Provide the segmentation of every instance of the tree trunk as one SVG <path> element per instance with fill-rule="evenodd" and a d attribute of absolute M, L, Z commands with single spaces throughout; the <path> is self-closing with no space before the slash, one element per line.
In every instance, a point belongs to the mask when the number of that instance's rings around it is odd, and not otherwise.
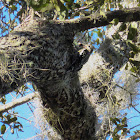
<path fill-rule="evenodd" d="M 83 26 L 88 24 L 89 21 L 91 23 L 95 20 L 88 21 L 90 20 L 81 19 L 77 25 L 77 23 L 73 24 L 66 22 L 66 24 L 57 22 L 50 22 L 43 20 L 28 20 L 16 28 L 15 31 L 0 40 L 1 44 L 0 49 L 0 64 L 1 73 L 0 90 L 1 95 L 5 95 L 29 81 L 33 82 L 36 86 L 38 91 L 39 91 L 43 106 L 44 106 L 44 115 L 49 123 L 61 137 L 61 139 L 68 140 L 92 140 L 96 139 L 95 133 L 96 115 L 93 105 L 88 101 L 88 96 L 89 95 L 85 96 L 81 87 L 79 79 L 78 70 L 82 67 L 78 68 L 81 64 L 81 58 L 76 50 L 73 45 L 74 35 L 79 31 L 88 29 L 95 26 L 95 24 L 88 26 Z M 110 48 L 104 49 L 104 47 L 95 54 L 102 56 L 104 67 L 109 69 L 114 68 L 112 71 L 113 75 L 124 63 L 124 61 L 120 62 L 119 66 L 114 62 L 118 57 L 118 55 L 111 54 L 114 58 L 111 60 L 106 57 Z M 105 85 L 102 90 L 98 90 L 99 94 L 105 94 L 106 90 L 107 90 Z M 108 20 L 104 18 L 103 26 L 109 24 Z M 100 82 L 96 76 L 95 81 L 100 84 Z M 102 80 L 106 79 L 103 74 L 102 76 L 101 74 Z M 98 88 L 98 85 L 94 84 L 94 88 Z M 78 24 L 79 26 L 81 22 L 81 25 L 78 30 Z M 100 27 L 103 24 L 99 24 Z M 81 27 L 85 27 L 82 30 Z M 114 49 L 112 47 L 111 51 Z M 102 64 L 97 65 L 101 66 Z"/>
<path fill-rule="evenodd" d="M 1 67 L 6 68 L 1 78 L 1 85 L 6 87 L 12 87 L 7 90 L 2 89 L 1 93 L 5 94 L 15 89 L 20 86 L 25 82 L 30 81 L 34 83 L 40 93 L 43 104 L 46 109 L 45 114 L 46 118 L 50 124 L 55 128 L 62 137 L 62 139 L 71 140 L 94 139 L 95 134 L 95 130 L 94 126 L 95 124 L 96 116 L 93 109 L 88 105 L 80 88 L 79 80 L 77 71 L 72 67 L 73 62 L 71 61 L 76 61 L 76 57 L 78 57 L 78 54 L 72 46 L 74 34 L 72 30 L 64 27 L 60 24 L 47 24 L 47 26 L 43 26 L 43 22 L 39 21 L 34 21 L 34 23 L 29 24 L 24 31 L 25 26 L 20 27 L 21 31 L 17 31 L 13 32 L 6 37 L 1 39 L 2 44 L 1 49 L 2 54 L 3 52 L 3 58 L 0 60 L 3 62 L 2 59 L 6 60 L 5 65 L 1 62 Z M 5 82 L 9 84 L 7 86 Z"/>

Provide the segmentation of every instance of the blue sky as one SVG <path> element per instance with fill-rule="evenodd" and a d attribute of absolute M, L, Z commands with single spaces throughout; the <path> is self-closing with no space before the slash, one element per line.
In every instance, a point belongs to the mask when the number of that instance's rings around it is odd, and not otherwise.
<path fill-rule="evenodd" d="M 22 119 L 25 118 L 31 121 L 34 121 L 33 114 L 30 109 L 28 105 L 27 104 L 23 104 L 23 105 L 16 107 L 13 109 L 15 112 L 18 112 L 18 116 L 20 116 L 17 121 L 19 121 L 23 126 L 23 131 L 25 132 L 20 132 L 16 133 L 16 130 L 14 134 L 11 134 L 10 129 L 8 129 L 8 130 L 4 136 L 4 140 L 22 140 L 22 139 L 24 140 L 30 137 L 35 136 L 37 131 L 39 131 L 34 127 L 34 123 L 28 123 L 30 122 L 24 119 Z M 14 14 L 11 14 L 9 18 L 9 16 L 7 11 L 5 7 L 3 9 L 3 16 L 5 16 L 4 22 L 8 22 L 11 17 L 12 21 L 17 14 L 17 12 L 14 12 Z M 7 102 L 5 103 L 8 103 L 12 101 L 14 96 L 15 97 L 16 97 L 16 93 L 15 92 L 11 92 L 13 93 L 6 95 Z M 28 85 L 31 90 L 32 91 L 28 91 L 28 94 L 30 94 L 33 90 L 31 85 Z M 6 31 L 3 35 L 0 29 L 0 36 L 4 35 L 8 33 L 8 31 Z M 18 12 L 20 8 L 18 4 L 17 7 Z M 17 18 L 16 21 L 18 25 L 19 23 L 18 19 Z M 0 8 L 2 5 L 0 1 L 0 3 Z M 2 124 L 3 123 L 0 123 L 0 127 Z M 20 117 L 24 117 L 22 118 Z"/>
<path fill-rule="evenodd" d="M 35 128 L 37 127 L 34 127 L 34 123 L 28 123 L 30 122 L 22 118 L 18 117 L 18 121 L 22 124 L 23 124 L 23 131 L 25 132 L 18 132 L 18 136 L 15 132 L 15 134 L 11 134 L 10 129 L 8 130 L 6 135 L 4 135 L 4 140 L 24 140 L 31 137 L 36 135 L 36 134 L 40 131 Z M 122 113 L 127 112 L 128 124 L 129 128 L 131 128 L 136 125 L 139 124 L 140 124 L 140 115 L 137 111 L 132 108 L 131 108 L 129 109 L 128 109 L 124 111 L 122 111 Z M 16 111 L 14 112 L 18 112 L 18 115 L 27 119 L 31 121 L 34 121 L 33 114 L 28 105 L 26 104 L 19 106 L 13 109 Z M 11 102 L 13 98 L 9 93 L 8 95 L 6 95 L 7 102 L 5 103 Z M 6 10 L 4 13 L 6 17 L 5 21 L 7 22 L 9 19 L 9 14 L 8 16 Z M 140 110 L 139 99 L 137 102 L 138 105 L 135 107 L 139 110 Z M 131 132 L 132 132 L 136 130 L 140 129 L 140 127 L 137 127 L 131 130 Z M 33 90 L 31 85 L 28 85 L 31 90 L 31 91 L 28 92 L 29 95 Z M 14 17 L 17 13 L 14 13 L 15 15 L 12 14 L 11 17 L 12 20 Z M 12 92 L 11 94 L 14 96 L 16 96 L 16 93 Z M 18 25 L 19 23 L 18 19 L 17 21 L 16 19 L 17 23 Z M 17 6 L 18 10 L 19 10 L 19 8 L 21 7 Z M 97 36 L 97 35 L 93 36 L 95 37 L 94 40 Z M 0 6 L 1 8 L 1 3 Z M 1 122 L 0 125 L 1 127 Z M 1 34 L 1 30 L 0 32 Z M 8 34 L 8 31 L 7 32 Z M 137 117 L 134 117 L 135 116 Z M 129 119 L 130 118 L 132 119 Z M 131 134 L 132 136 L 132 133 Z"/>
<path fill-rule="evenodd" d="M 39 130 L 38 131 L 36 127 L 35 127 L 33 114 L 29 107 L 26 102 L 26 104 L 21 105 L 11 110 L 15 110 L 13 111 L 18 112 L 18 116 L 19 116 L 17 121 L 19 121 L 23 126 L 23 131 L 25 132 L 20 132 L 16 133 L 16 130 L 15 133 L 13 134 L 12 135 L 9 128 L 5 135 L 3 136 L 4 140 L 22 140 L 22 139 L 24 140 L 31 137 L 36 135 Z M 7 101 L 6 103 L 12 102 L 12 101 L 14 97 L 16 98 L 20 98 L 21 96 L 16 97 L 16 92 L 13 92 L 7 95 L 6 96 Z M 29 89 L 26 91 L 26 95 L 31 93 L 35 90 L 33 90 L 31 85 L 29 83 L 28 85 Z M 34 109 L 30 104 L 31 109 L 34 111 Z M 1 127 L 1 122 L 0 125 Z"/>

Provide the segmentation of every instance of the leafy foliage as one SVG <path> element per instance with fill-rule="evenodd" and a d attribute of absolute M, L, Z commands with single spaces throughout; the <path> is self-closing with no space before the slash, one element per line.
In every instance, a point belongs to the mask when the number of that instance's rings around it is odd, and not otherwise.
<path fill-rule="evenodd" d="M 91 15 L 95 16 L 99 14 L 105 18 L 105 11 L 111 11 L 115 9 L 121 9 L 124 7 L 121 0 L 115 1 L 117 0 L 97 0 L 93 1 L 89 0 L 46 0 L 4 0 L 0 2 L 0 9 L 1 17 L 0 15 L 1 20 L 0 27 L 2 36 L 13 30 L 16 26 L 30 16 L 34 16 L 44 18 L 47 20 L 63 20 L 75 18 L 79 17 L 83 17 Z M 136 82 L 140 81 L 139 75 L 140 71 L 140 60 L 134 57 L 140 53 L 140 44 L 137 43 L 138 33 L 138 28 L 135 23 L 120 23 L 118 19 L 114 18 L 110 23 L 110 27 L 115 27 L 119 26 L 115 33 L 112 36 L 112 40 L 117 41 L 122 41 L 131 48 L 128 58 L 129 60 L 125 66 L 125 70 L 129 70 L 136 78 Z M 92 29 L 78 33 L 75 37 L 74 44 L 76 48 L 80 42 L 85 45 L 89 44 L 95 47 L 96 51 L 100 47 L 101 43 L 105 40 L 105 32 L 106 28 L 102 28 Z M 1 134 L 5 134 L 8 127 L 10 127 L 12 135 L 15 130 L 22 131 L 23 127 L 21 123 L 17 121 L 16 113 L 14 111 L 11 115 L 8 111 L 6 114 L 2 113 L 0 114 L 0 118 L 2 123 L 1 128 Z M 116 117 L 114 118 L 110 118 L 111 123 L 115 126 L 114 130 L 112 132 L 112 136 L 113 140 L 118 140 L 121 136 L 129 134 L 127 123 L 127 118 L 125 117 L 121 119 Z M 107 97 L 109 101 L 110 96 L 114 103 L 118 103 L 115 95 L 111 95 Z M 2 104 L 6 104 L 6 98 L 2 96 L 1 100 Z M 23 86 L 21 91 L 25 91 L 27 87 Z M 125 48 L 121 47 L 122 51 L 125 51 Z M 33 8 L 33 14 L 32 14 L 31 8 Z M 35 86 L 32 87 L 36 90 Z M 19 92 L 17 89 L 17 95 Z M 120 131 L 122 131 L 120 135 Z M 4 14 L 7 13 L 7 15 Z"/>
<path fill-rule="evenodd" d="M 13 134 L 16 132 L 14 131 L 23 132 L 23 125 L 18 121 L 18 117 L 21 117 L 17 115 L 19 114 L 18 113 L 13 111 L 14 110 L 10 110 L 6 112 L 0 112 L 0 119 L 1 125 L 0 123 L 1 133 L 2 135 L 0 136 L 2 139 L 3 133 L 4 135 L 6 131 L 10 128 L 11 132 L 11 134 Z M 20 95 L 22 96 L 26 94 L 27 91 L 28 93 L 28 89 L 27 85 L 22 85 L 20 88 L 20 89 L 15 90 L 17 96 Z M 6 103 L 7 101 L 7 98 L 4 96 L 0 98 L 0 101 L 3 107 Z"/>
<path fill-rule="evenodd" d="M 9 129 L 10 128 L 12 134 L 14 134 L 15 130 L 21 131 L 24 132 L 22 131 L 23 127 L 22 124 L 18 121 L 17 120 L 17 116 L 16 118 L 17 113 L 13 111 L 12 113 L 8 112 L 4 113 L 0 113 L 1 127 L 0 126 L 1 130 L 1 135 L 2 133 L 1 137 L 2 137 L 3 133 L 4 135 L 8 128 Z M 1 99 L 2 104 L 5 104 L 6 100 L 5 96 L 4 98 L 3 96 Z"/>
<path fill-rule="evenodd" d="M 117 118 L 110 118 L 111 122 L 116 125 L 115 126 L 114 130 L 112 134 L 113 138 L 113 140 L 117 140 L 121 137 L 120 136 L 118 133 L 119 131 L 123 131 L 121 133 L 121 135 L 127 135 L 127 133 L 130 133 L 128 129 L 127 128 L 127 118 L 125 117 L 121 119 Z"/>

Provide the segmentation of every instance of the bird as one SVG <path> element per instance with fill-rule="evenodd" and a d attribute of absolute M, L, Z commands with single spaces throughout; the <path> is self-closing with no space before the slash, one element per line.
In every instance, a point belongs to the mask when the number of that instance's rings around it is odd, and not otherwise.
<path fill-rule="evenodd" d="M 93 49 L 94 47 L 89 46 L 91 45 L 87 45 L 79 44 L 79 48 L 82 48 L 77 52 L 79 53 L 75 53 L 77 54 L 73 56 L 73 61 L 70 68 L 72 71 L 79 71 L 88 60 L 90 56 L 93 51 Z"/>

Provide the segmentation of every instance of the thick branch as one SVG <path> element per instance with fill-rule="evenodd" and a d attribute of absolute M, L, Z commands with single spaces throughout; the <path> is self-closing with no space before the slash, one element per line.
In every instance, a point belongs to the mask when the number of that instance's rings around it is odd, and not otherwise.
<path fill-rule="evenodd" d="M 0 113 L 2 113 L 8 111 L 8 110 L 23 104 L 28 102 L 36 97 L 36 95 L 37 94 L 34 93 L 30 94 L 24 97 L 14 100 L 14 101 L 1 106 L 0 107 Z"/>
<path fill-rule="evenodd" d="M 92 28 L 104 26 L 109 25 L 112 20 L 116 18 L 119 19 L 119 22 L 125 22 L 140 21 L 140 8 L 136 7 L 137 8 L 130 8 L 119 10 L 112 11 L 106 12 L 104 16 L 102 15 L 94 15 L 82 17 L 75 19 L 68 20 L 62 21 L 64 23 L 69 26 L 70 26 L 70 23 L 72 27 L 73 25 L 73 29 L 77 31 L 82 31 Z M 61 21 L 57 21 L 55 22 L 61 23 Z"/>
<path fill-rule="evenodd" d="M 108 25 L 110 21 L 115 18 L 124 19 L 121 15 L 126 17 L 127 11 L 117 12 L 113 11 L 106 14 L 106 17 L 101 16 L 95 17 L 88 17 L 77 19 L 72 22 L 71 20 L 65 21 L 61 24 L 56 23 L 56 24 L 43 21 L 34 20 L 29 24 L 26 22 L 16 29 L 18 31 L 13 33 L 8 37 L 6 37 L 1 40 L 1 45 L 0 52 L 5 57 L 1 57 L 1 70 L 5 70 L 1 76 L 2 77 L 1 85 L 4 92 L 3 83 L 8 81 L 12 84 L 16 84 L 20 81 L 30 81 L 34 83 L 37 87 L 40 93 L 44 108 L 45 108 L 45 116 L 51 126 L 55 128 L 58 132 L 64 139 L 79 140 L 93 140 L 95 137 L 95 129 L 96 115 L 92 106 L 87 100 L 84 95 L 80 87 L 79 77 L 77 71 L 73 71 L 73 68 L 69 69 L 76 59 L 76 50 L 72 46 L 74 34 L 72 28 L 76 31 L 82 31 L 90 28 Z M 116 62 L 109 60 L 105 60 L 109 63 L 114 63 Z M 134 19 L 134 15 L 132 13 L 132 18 Z M 104 54 L 100 53 L 105 56 L 106 54 L 105 52 Z M 129 21 L 128 19 L 123 21 Z M 129 16 L 131 15 L 128 11 Z M 139 17 L 139 12 L 137 17 Z"/>

